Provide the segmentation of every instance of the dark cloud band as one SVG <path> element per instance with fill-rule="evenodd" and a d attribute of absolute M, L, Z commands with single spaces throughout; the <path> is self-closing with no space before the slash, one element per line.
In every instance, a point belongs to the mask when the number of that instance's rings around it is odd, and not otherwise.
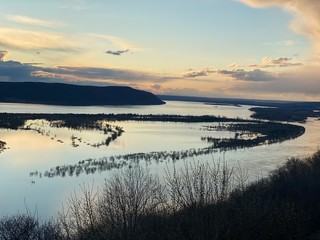
<path fill-rule="evenodd" d="M 115 51 L 109 50 L 105 52 L 108 54 L 119 56 L 130 51 L 129 49 L 125 49 L 127 50 L 121 50 Z"/>

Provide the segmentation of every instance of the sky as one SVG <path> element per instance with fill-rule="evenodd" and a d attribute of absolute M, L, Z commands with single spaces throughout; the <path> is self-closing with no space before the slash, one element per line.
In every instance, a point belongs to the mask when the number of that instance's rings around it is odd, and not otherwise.
<path fill-rule="evenodd" d="M 88 85 L 99 85 L 104 86 L 125 85 L 159 94 L 213 97 L 271 99 L 309 101 L 320 101 L 320 0 L 128 0 L 27 0 L 0 0 L 0 81 L 27 81 L 58 82 Z"/>

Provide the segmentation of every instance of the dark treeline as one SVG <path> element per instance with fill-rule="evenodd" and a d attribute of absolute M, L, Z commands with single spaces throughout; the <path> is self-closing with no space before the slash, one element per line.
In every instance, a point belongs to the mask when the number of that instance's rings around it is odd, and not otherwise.
<path fill-rule="evenodd" d="M 131 166 L 140 162 L 140 161 L 144 161 L 148 163 L 153 162 L 170 161 L 174 161 L 207 155 L 220 151 L 236 150 L 237 149 L 253 147 L 261 145 L 277 143 L 296 138 L 302 135 L 305 131 L 304 127 L 288 124 L 265 122 L 259 123 L 238 123 L 220 124 L 217 126 L 205 126 L 203 130 L 208 130 L 231 131 L 235 132 L 235 137 L 230 139 L 209 137 L 200 138 L 210 144 L 208 147 L 195 149 L 194 148 L 180 151 L 166 151 L 142 153 L 135 153 L 106 157 L 98 159 L 90 159 L 79 161 L 78 163 L 71 165 L 65 165 L 57 166 L 43 173 L 38 171 L 31 172 L 29 177 L 48 177 L 50 178 L 59 176 L 63 177 L 68 176 L 78 176 L 83 173 L 92 174 L 126 166 Z M 253 136 L 255 138 L 245 139 L 241 138 L 242 134 Z"/>
<path fill-rule="evenodd" d="M 261 108 L 257 107 L 251 108 L 249 109 L 255 113 L 250 116 L 253 118 L 260 119 L 264 119 L 274 121 L 279 121 L 300 122 L 304 122 L 306 121 L 308 117 L 312 117 L 316 118 L 320 117 L 320 111 L 318 110 L 320 106 L 318 106 L 317 110 L 315 110 L 311 108 L 301 108 L 297 107 L 293 108 L 288 107 L 288 108 L 279 107 L 273 108 Z"/>
<path fill-rule="evenodd" d="M 269 144 L 282 142 L 291 139 L 297 138 L 305 133 L 305 127 L 290 124 L 286 124 L 270 122 L 265 122 L 261 123 L 248 123 L 242 124 L 233 123 L 225 125 L 211 126 L 206 126 L 205 129 L 212 131 L 212 130 L 219 131 L 228 131 L 235 132 L 235 138 L 222 138 L 206 137 L 202 137 L 202 140 L 212 144 L 212 147 L 224 150 L 228 150 L 235 149 L 252 147 L 265 144 Z"/>
<path fill-rule="evenodd" d="M 82 195 L 72 194 L 57 218 L 50 221 L 42 223 L 29 213 L 4 217 L 0 221 L 0 239 L 29 239 L 98 240 L 102 239 L 133 240 L 172 240 L 219 240 L 281 240 L 285 239 L 298 240 L 308 240 L 319 239 L 320 227 L 320 151 L 310 157 L 303 159 L 291 158 L 285 165 L 274 171 L 267 177 L 251 183 L 247 182 L 248 174 L 242 169 L 231 169 L 225 164 L 192 163 L 187 165 L 181 170 L 168 168 L 163 182 L 146 170 L 136 166 L 117 172 L 96 192 L 92 186 L 82 186 Z"/>
<path fill-rule="evenodd" d="M 97 121 L 105 120 L 106 121 L 147 121 L 170 122 L 184 122 L 188 123 L 205 122 L 258 122 L 253 120 L 251 121 L 238 118 L 232 119 L 234 118 L 219 117 L 207 115 L 200 116 L 182 115 L 156 115 L 148 114 L 150 115 L 130 114 L 42 114 L 20 113 L 0 113 L 0 128 L 17 129 L 23 126 L 26 120 L 32 120 L 43 119 L 49 121 L 62 121 L 64 127 L 72 127 L 70 128 L 85 127 L 89 128 L 95 126 Z"/>
<path fill-rule="evenodd" d="M 0 128 L 18 130 L 18 129 L 31 130 L 35 130 L 25 125 L 27 120 L 45 120 L 49 121 L 51 127 L 63 127 L 81 130 L 81 129 L 98 130 L 103 131 L 106 135 L 109 131 L 107 127 L 101 125 L 101 121 L 106 121 L 110 122 L 119 121 L 147 121 L 170 122 L 183 122 L 187 123 L 204 122 L 249 122 L 256 122 L 254 121 L 212 116 L 206 115 L 202 116 L 176 115 L 160 115 L 120 114 L 43 114 L 21 113 L 0 113 Z M 98 147 L 103 145 L 107 146 L 124 132 L 122 128 L 117 126 L 111 133 L 111 136 L 101 143 L 93 144 Z M 43 134 L 40 129 L 35 129 L 41 134 Z M 0 153 L 5 149 L 3 144 L 2 147 Z M 76 144 L 71 144 L 74 146 L 79 146 Z"/>
<path fill-rule="evenodd" d="M 18 130 L 16 129 L 34 130 L 25 126 L 26 120 L 46 120 L 50 122 L 50 126 L 55 127 L 65 127 L 79 130 L 84 129 L 104 131 L 106 134 L 107 129 L 101 125 L 100 121 L 106 121 L 110 122 L 117 121 L 147 121 L 170 122 L 183 122 L 187 123 L 204 122 L 248 122 L 249 120 L 226 118 L 206 115 L 202 116 L 164 115 L 160 115 L 120 114 L 42 114 L 20 113 L 0 113 L 0 128 Z M 116 127 L 108 138 L 104 141 L 95 145 L 95 146 L 108 145 L 123 133 L 123 131 L 120 127 Z M 77 146 L 77 144 L 73 144 L 73 146 Z M 3 146 L 2 151 L 5 149 Z"/>

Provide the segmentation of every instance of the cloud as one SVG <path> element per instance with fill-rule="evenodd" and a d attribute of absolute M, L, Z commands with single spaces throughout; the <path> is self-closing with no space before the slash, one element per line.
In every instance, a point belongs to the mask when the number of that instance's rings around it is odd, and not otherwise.
<path fill-rule="evenodd" d="M 119 56 L 123 54 L 124 53 L 126 53 L 130 51 L 131 50 L 127 49 L 125 50 L 119 50 L 115 51 L 109 50 L 105 52 L 108 54 Z"/>
<path fill-rule="evenodd" d="M 234 63 L 230 64 L 229 63 L 228 68 L 239 68 L 240 66 L 238 64 Z"/>
<path fill-rule="evenodd" d="M 155 85 L 169 81 L 170 77 L 166 78 L 159 74 L 130 70 L 126 69 L 106 68 L 80 67 L 61 66 L 53 67 L 43 67 L 38 64 L 23 63 L 16 61 L 0 61 L 0 79 L 3 81 L 11 81 L 15 82 L 26 81 L 34 81 L 59 82 L 83 84 L 84 83 L 98 85 L 136 85 L 142 85 L 147 83 Z M 4 56 L 8 53 L 4 51 L 2 51 Z"/>
<path fill-rule="evenodd" d="M 316 54 L 308 60 L 307 64 L 297 69 L 293 68 L 290 72 L 284 72 L 279 75 L 275 85 L 270 83 L 253 86 L 254 85 L 243 86 L 250 92 L 254 91 L 263 93 L 274 94 L 276 93 L 278 97 L 282 94 L 283 98 L 299 99 L 297 98 L 310 99 L 320 99 L 320 86 L 319 81 L 320 69 L 319 71 L 320 63 L 320 1 L 316 0 L 238 0 L 252 7 L 265 7 L 276 6 L 292 13 L 293 19 L 290 26 L 293 31 L 304 36 L 309 39 L 312 44 L 313 52 Z M 288 62 L 286 58 L 272 59 L 265 58 L 262 64 L 255 67 L 262 67 L 261 65 L 267 63 L 267 65 L 278 64 L 278 66 L 301 66 L 301 63 Z M 284 43 L 288 46 L 298 44 L 294 42 L 289 41 Z M 245 90 L 243 89 L 237 88 L 240 90 Z"/>
<path fill-rule="evenodd" d="M 216 70 L 211 67 L 205 67 L 204 69 L 196 71 L 192 69 L 187 69 L 189 70 L 188 72 L 183 74 L 184 79 L 185 78 L 194 78 L 212 75 L 213 74 L 223 76 L 229 78 L 233 80 L 246 81 L 259 82 L 276 80 L 277 78 L 276 74 L 258 69 L 259 65 L 254 65 L 254 66 L 258 67 L 252 70 L 237 69 L 229 70 Z M 275 63 L 279 62 L 283 64 L 287 62 L 283 59 L 274 59 Z M 236 64 L 232 64 L 232 66 L 237 66 Z M 272 62 L 272 59 L 269 60 Z"/>
<path fill-rule="evenodd" d="M 6 18 L 7 20 L 18 23 L 29 25 L 33 25 L 37 26 L 54 28 L 57 27 L 61 27 L 65 25 L 64 23 L 56 21 L 49 21 L 35 18 L 27 17 L 29 16 L 15 15 L 7 15 Z"/>
<path fill-rule="evenodd" d="M 150 87 L 153 89 L 158 90 L 162 89 L 162 88 L 161 84 L 154 84 Z"/>
<path fill-rule="evenodd" d="M 293 13 L 294 19 L 291 24 L 291 28 L 297 33 L 301 34 L 305 36 L 311 40 L 317 52 L 320 52 L 320 1 L 316 0 L 239 0 L 242 2 L 250 6 L 255 7 L 259 7 L 278 6 L 284 9 Z"/>
<path fill-rule="evenodd" d="M 49 50 L 70 51 L 75 51 L 75 49 L 73 41 L 65 36 L 60 34 L 49 33 L 43 32 L 24 30 L 20 29 L 6 28 L 0 28 L 0 46 L 16 49 L 25 50 L 34 50 L 45 49 Z"/>
<path fill-rule="evenodd" d="M 116 36 L 99 34 L 91 33 L 86 33 L 88 34 L 84 34 L 87 36 L 100 39 L 105 40 L 109 42 L 114 46 L 121 49 L 129 49 L 137 51 L 142 49 L 141 48 L 137 46 L 137 45 L 122 38 Z"/>
<path fill-rule="evenodd" d="M 263 71 L 259 69 L 250 70 L 248 71 L 243 69 L 223 70 L 215 70 L 211 67 L 207 67 L 203 69 L 195 71 L 191 69 L 190 68 L 188 73 L 183 74 L 184 79 L 185 78 L 193 78 L 205 76 L 208 76 L 212 74 L 228 77 L 234 80 L 249 81 L 254 81 L 258 82 L 263 81 L 268 81 L 275 80 L 276 78 L 275 74 L 267 71 Z"/>
<path fill-rule="evenodd" d="M 209 88 L 200 89 L 200 90 L 194 87 L 185 87 L 181 86 L 179 87 L 167 87 L 169 88 L 164 87 L 159 91 L 152 91 L 157 93 L 155 94 L 167 95 L 182 96 L 186 96 L 205 97 L 211 97 L 215 98 L 226 97 L 233 97 L 232 95 L 228 95 L 231 93 L 228 90 L 226 93 L 225 89 L 219 87 Z"/>
<path fill-rule="evenodd" d="M 276 81 L 267 81 L 258 83 L 248 82 L 236 82 L 229 91 L 235 93 L 241 97 L 250 96 L 250 98 L 269 99 L 275 99 L 296 100 L 301 99 L 314 101 L 320 99 L 320 86 L 318 76 L 317 78 L 318 68 L 308 67 L 303 70 L 282 73 L 278 75 Z"/>
<path fill-rule="evenodd" d="M 43 70 L 50 73 L 61 74 L 66 74 L 83 78 L 94 80 L 121 80 L 131 82 L 141 82 L 154 81 L 163 82 L 162 77 L 140 71 L 136 71 L 124 69 L 108 68 L 80 67 L 59 66 L 55 68 L 48 68 Z"/>
<path fill-rule="evenodd" d="M 112 85 L 125 85 L 139 88 L 150 89 L 151 91 L 163 94 L 200 96 L 239 97 L 254 97 L 280 99 L 296 99 L 301 96 L 305 99 L 313 97 L 320 99 L 320 87 L 317 68 L 306 67 L 303 71 L 297 70 L 287 73 L 275 74 L 259 70 L 247 71 L 239 69 L 235 70 L 218 70 L 213 74 L 218 74 L 237 81 L 226 81 L 222 80 L 216 81 L 214 85 L 206 80 L 207 86 L 199 85 L 199 79 L 187 79 L 194 82 L 193 87 L 186 88 L 185 80 L 179 79 L 180 85 L 175 83 L 171 83 L 170 77 L 165 79 L 160 75 L 138 71 L 124 69 L 81 67 L 74 67 L 62 66 L 50 68 L 39 65 L 33 65 L 29 63 L 23 63 L 16 61 L 0 61 L 0 81 L 21 82 L 26 81 L 55 82 L 70 83 L 86 85 L 97 85 L 101 86 Z M 174 86 L 176 87 L 168 87 L 168 85 Z"/>
<path fill-rule="evenodd" d="M 7 51 L 0 51 L 0 61 L 4 61 L 5 57 L 10 53 Z"/>
<path fill-rule="evenodd" d="M 289 46 L 294 46 L 299 44 L 300 43 L 292 40 L 282 40 L 284 41 L 269 42 L 265 42 L 264 45 L 273 45 L 284 46 L 288 47 Z"/>
<path fill-rule="evenodd" d="M 166 95 L 184 96 L 211 96 L 214 94 L 210 91 L 202 91 L 198 89 L 194 88 L 166 88 L 162 90 L 161 94 Z"/>
<path fill-rule="evenodd" d="M 228 76 L 235 80 L 248 81 L 260 82 L 263 81 L 269 81 L 276 80 L 277 78 L 274 73 L 269 72 L 260 70 L 261 69 L 255 69 L 251 71 L 247 71 L 242 69 L 237 69 L 233 70 L 218 70 L 216 73 L 221 75 Z"/>
<path fill-rule="evenodd" d="M 38 68 L 31 66 L 28 64 L 23 64 L 19 62 L 15 61 L 0 61 L 0 79 L 8 81 L 15 81 L 17 82 L 22 81 L 26 81 L 35 80 L 32 76 L 32 72 Z"/>
<path fill-rule="evenodd" d="M 188 78 L 194 78 L 203 76 L 207 76 L 215 72 L 211 67 L 207 67 L 201 70 L 194 71 L 193 69 L 189 69 L 189 71 L 187 73 L 183 74 L 183 77 Z"/>
<path fill-rule="evenodd" d="M 285 57 L 281 57 L 276 59 L 273 59 L 266 57 L 264 58 L 263 59 L 263 63 L 266 65 L 286 65 L 290 59 L 290 58 Z"/>
<path fill-rule="evenodd" d="M 282 67 L 291 67 L 302 66 L 303 64 L 299 62 L 291 62 L 295 59 L 293 59 L 286 57 L 272 58 L 266 57 L 262 59 L 261 64 L 252 64 L 248 65 L 248 67 L 261 68 L 265 68 Z"/>

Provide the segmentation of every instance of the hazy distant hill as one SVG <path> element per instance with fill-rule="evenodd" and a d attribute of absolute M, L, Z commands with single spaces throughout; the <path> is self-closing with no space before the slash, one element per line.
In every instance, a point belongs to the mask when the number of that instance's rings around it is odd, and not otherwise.
<path fill-rule="evenodd" d="M 108 86 L 110 87 L 84 86 L 67 84 L 55 83 L 25 82 L 0 82 L 0 102 L 27 103 L 36 103 L 56 105 L 76 105 L 80 106 L 97 105 L 154 105 L 165 104 L 157 97 L 149 92 L 138 90 L 128 87 Z"/>

